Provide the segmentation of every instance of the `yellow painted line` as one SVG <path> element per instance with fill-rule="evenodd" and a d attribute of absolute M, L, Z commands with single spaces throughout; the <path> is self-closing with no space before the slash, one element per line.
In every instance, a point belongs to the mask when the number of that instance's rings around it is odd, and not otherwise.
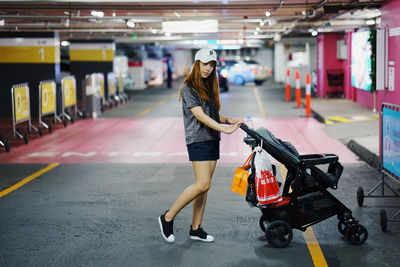
<path fill-rule="evenodd" d="M 171 94 L 164 99 L 159 101 L 152 106 L 144 110 L 138 114 L 132 117 L 140 117 L 145 115 L 152 111 L 163 104 L 168 100 L 174 96 L 175 96 L 179 93 L 177 92 Z"/>
<path fill-rule="evenodd" d="M 316 237 L 313 230 L 312 231 L 312 227 L 308 227 L 304 233 L 304 236 L 309 250 L 315 267 L 327 267 L 328 265 L 323 254 Z"/>
<path fill-rule="evenodd" d="M 320 247 L 312 227 L 308 227 L 304 233 L 304 237 L 308 248 L 310 253 L 315 267 L 326 267 L 328 266 L 325 258 Z M 285 179 L 287 174 L 287 170 L 285 166 L 283 164 L 279 163 L 279 167 L 284 181 Z"/>
<path fill-rule="evenodd" d="M 328 120 L 339 122 L 350 122 L 354 120 L 345 117 L 335 116 L 331 117 L 329 117 Z"/>
<path fill-rule="evenodd" d="M 60 165 L 59 163 L 54 163 L 50 164 L 46 167 L 29 176 L 25 178 L 19 182 L 8 188 L 0 192 L 0 198 L 4 197 L 5 196 L 15 190 L 21 187 L 27 183 L 31 181 L 45 173 Z"/>
<path fill-rule="evenodd" d="M 257 104 L 262 117 L 267 117 L 267 113 L 262 102 L 259 92 L 259 89 L 255 87 L 254 89 L 253 87 L 253 91 L 255 95 Z"/>
<path fill-rule="evenodd" d="M 326 121 L 325 119 L 325 124 L 334 124 L 335 122 L 327 119 Z"/>

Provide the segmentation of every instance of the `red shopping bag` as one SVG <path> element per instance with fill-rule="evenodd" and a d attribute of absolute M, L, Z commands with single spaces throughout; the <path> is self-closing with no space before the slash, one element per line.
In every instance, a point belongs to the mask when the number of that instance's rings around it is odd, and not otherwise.
<path fill-rule="evenodd" d="M 260 205 L 264 205 L 269 204 L 283 200 L 282 199 L 280 189 L 275 176 L 272 174 L 270 170 L 261 170 L 260 174 L 259 176 L 257 171 L 256 174 L 256 190 L 258 201 Z"/>
<path fill-rule="evenodd" d="M 254 162 L 256 171 L 255 174 L 255 183 L 257 198 L 260 205 L 264 205 L 274 203 L 282 200 L 281 192 L 277 181 L 275 176 L 271 173 L 272 167 L 271 160 L 268 154 L 264 150 L 260 150 L 262 151 L 256 153 Z"/>

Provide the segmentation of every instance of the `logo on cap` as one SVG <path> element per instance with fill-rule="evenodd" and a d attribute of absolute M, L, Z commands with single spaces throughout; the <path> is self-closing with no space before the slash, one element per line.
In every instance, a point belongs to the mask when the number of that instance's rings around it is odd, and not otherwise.
<path fill-rule="evenodd" d="M 210 50 L 209 53 L 212 57 L 213 54 L 213 50 Z"/>

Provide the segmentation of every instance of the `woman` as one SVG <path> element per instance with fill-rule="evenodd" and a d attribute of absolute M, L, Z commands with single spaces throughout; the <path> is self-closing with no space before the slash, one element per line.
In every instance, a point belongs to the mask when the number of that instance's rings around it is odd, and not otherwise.
<path fill-rule="evenodd" d="M 189 233 L 191 239 L 211 242 L 215 239 L 206 233 L 201 227 L 202 220 L 207 198 L 207 192 L 211 185 L 211 181 L 219 155 L 220 132 L 230 134 L 237 130 L 240 124 L 244 122 L 242 118 L 229 118 L 225 117 L 219 113 L 220 107 L 218 79 L 216 73 L 217 56 L 215 50 L 203 48 L 197 51 L 192 69 L 181 87 L 180 94 L 180 99 L 182 103 L 185 131 L 185 137 L 190 161 L 192 162 L 195 178 L 195 183 L 187 187 L 180 195 L 170 209 L 158 218 L 162 236 L 168 242 L 172 243 L 175 239 L 173 232 L 173 221 L 177 214 L 188 204 L 193 201 L 193 213 L 192 224 Z M 229 125 L 224 127 L 221 123 Z"/>

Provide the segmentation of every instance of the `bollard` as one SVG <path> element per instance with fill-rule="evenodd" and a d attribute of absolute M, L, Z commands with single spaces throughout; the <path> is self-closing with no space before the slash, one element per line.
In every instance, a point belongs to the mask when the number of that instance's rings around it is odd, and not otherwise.
<path fill-rule="evenodd" d="M 296 107 L 301 107 L 301 97 L 300 80 L 300 74 L 298 70 L 295 72 L 296 86 L 296 93 L 295 91 L 296 97 Z"/>
<path fill-rule="evenodd" d="M 310 74 L 307 74 L 306 77 L 306 92 L 305 96 L 306 104 L 306 117 L 310 117 L 311 115 L 311 79 Z"/>
<path fill-rule="evenodd" d="M 285 98 L 286 101 L 290 101 L 291 97 L 290 79 L 290 69 L 287 69 L 286 72 L 286 77 Z"/>

